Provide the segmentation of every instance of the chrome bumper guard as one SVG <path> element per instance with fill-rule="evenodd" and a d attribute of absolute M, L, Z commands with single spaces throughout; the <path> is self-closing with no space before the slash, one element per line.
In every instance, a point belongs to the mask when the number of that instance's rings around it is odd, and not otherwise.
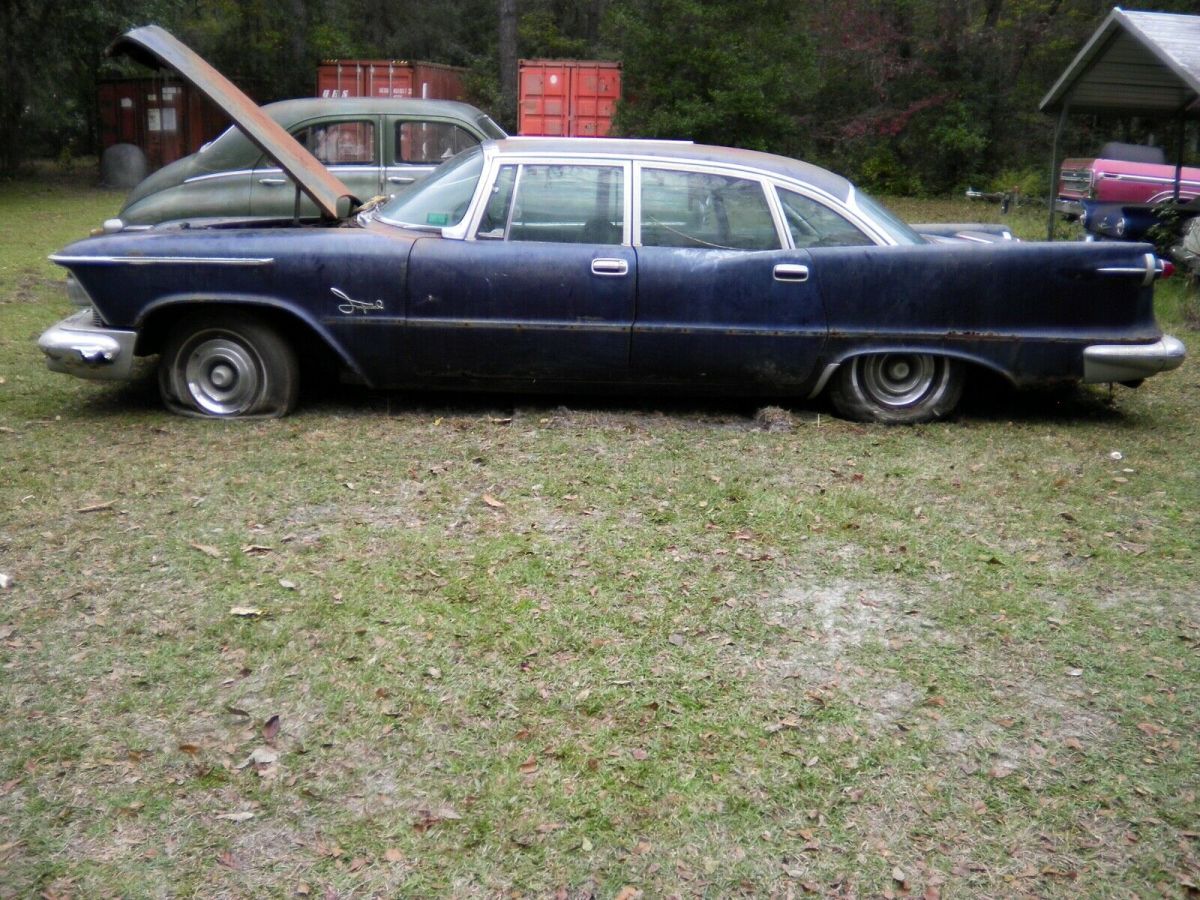
<path fill-rule="evenodd" d="M 47 329 L 39 338 L 38 345 L 46 356 L 47 365 L 50 370 L 89 379 L 112 380 L 127 380 L 134 377 L 136 332 L 105 328 L 94 323 L 92 309 L 83 309 Z"/>
<path fill-rule="evenodd" d="M 1117 382 L 1137 381 L 1162 372 L 1173 370 L 1181 365 L 1186 355 L 1186 349 L 1183 343 L 1172 336 L 1164 335 L 1159 341 L 1150 344 L 1093 345 L 1084 349 L 1084 373 L 1083 382 L 1091 384 Z"/>

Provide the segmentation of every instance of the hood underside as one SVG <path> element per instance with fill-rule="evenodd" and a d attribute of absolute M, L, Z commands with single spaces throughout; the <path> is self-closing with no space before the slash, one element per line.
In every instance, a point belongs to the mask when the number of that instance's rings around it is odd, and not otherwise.
<path fill-rule="evenodd" d="M 325 218 L 338 219 L 347 216 L 357 201 L 349 189 L 237 87 L 202 58 L 160 26 L 146 26 L 131 30 L 112 43 L 107 52 L 111 56 L 126 55 L 149 67 L 171 69 L 220 108 L 253 143 L 279 165 L 312 200 Z"/>

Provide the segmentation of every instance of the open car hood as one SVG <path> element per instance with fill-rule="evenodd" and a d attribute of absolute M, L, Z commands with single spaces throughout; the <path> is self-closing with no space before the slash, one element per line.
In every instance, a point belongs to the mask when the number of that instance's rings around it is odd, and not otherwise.
<path fill-rule="evenodd" d="M 174 71 L 221 109 L 246 136 L 281 168 L 317 206 L 323 216 L 330 219 L 344 218 L 358 202 L 349 189 L 237 87 L 203 59 L 163 28 L 151 25 L 130 30 L 112 43 L 106 52 L 112 56 L 126 55 L 143 64 L 155 68 L 166 67 Z"/>

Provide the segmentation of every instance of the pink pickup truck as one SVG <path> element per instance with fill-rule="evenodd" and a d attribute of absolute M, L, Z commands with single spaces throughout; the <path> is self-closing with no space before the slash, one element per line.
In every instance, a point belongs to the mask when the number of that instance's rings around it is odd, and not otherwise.
<path fill-rule="evenodd" d="M 1098 158 L 1066 159 L 1061 166 L 1056 209 L 1071 219 L 1079 218 L 1084 211 L 1083 201 L 1088 200 L 1098 203 L 1139 204 L 1154 204 L 1173 197 L 1176 168 L 1168 163 L 1161 148 L 1110 142 L 1104 146 Z M 1187 200 L 1200 196 L 1200 168 L 1184 167 L 1181 174 L 1180 199 Z"/>

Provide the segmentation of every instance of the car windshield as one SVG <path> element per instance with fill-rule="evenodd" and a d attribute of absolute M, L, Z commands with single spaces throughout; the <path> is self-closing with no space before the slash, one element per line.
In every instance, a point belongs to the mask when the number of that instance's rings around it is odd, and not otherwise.
<path fill-rule="evenodd" d="M 443 164 L 428 178 L 399 193 L 380 209 L 379 220 L 394 225 L 411 227 L 440 229 L 458 224 L 465 215 L 483 168 L 483 155 L 480 146 L 475 146 L 459 154 Z"/>
<path fill-rule="evenodd" d="M 476 120 L 477 125 L 487 138 L 496 139 L 503 139 L 507 137 L 506 132 L 488 116 L 482 113 Z"/>
<path fill-rule="evenodd" d="M 876 225 L 883 230 L 899 244 L 921 244 L 929 243 L 894 213 L 881 203 L 862 191 L 855 190 L 850 202 L 869 216 Z"/>

